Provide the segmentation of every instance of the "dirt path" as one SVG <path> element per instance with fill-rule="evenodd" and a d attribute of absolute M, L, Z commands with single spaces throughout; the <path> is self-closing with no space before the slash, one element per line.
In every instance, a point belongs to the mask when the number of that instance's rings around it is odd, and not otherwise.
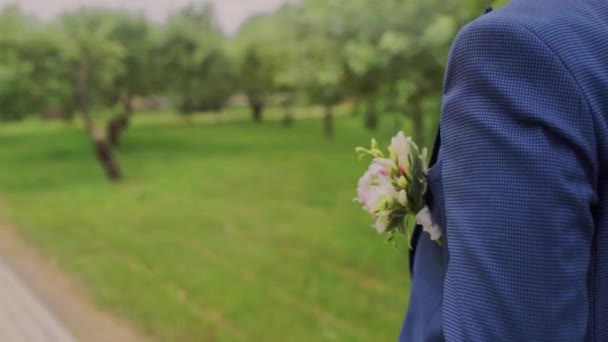
<path fill-rule="evenodd" d="M 66 330 L 76 341 L 91 342 L 140 342 L 145 340 L 127 324 L 98 309 L 83 293 L 74 282 L 67 278 L 54 263 L 46 259 L 22 240 L 11 225 L 0 223 L 0 267 L 0 275 L 4 274 L 5 282 L 0 276 L 0 286 L 11 286 L 15 293 L 26 294 L 21 302 L 15 300 L 15 307 L 12 312 L 4 316 L 0 315 L 0 328 L 5 324 L 15 326 L 14 322 L 6 322 L 7 318 L 18 319 L 21 314 L 21 320 L 30 326 L 28 331 L 44 331 L 49 330 L 60 331 L 54 339 L 27 339 L 23 341 L 46 341 L 66 342 L 73 341 L 65 334 Z M 24 315 L 33 313 L 39 317 L 46 317 L 42 320 L 47 327 L 32 318 Z M 27 310 L 23 310 L 26 305 L 22 303 L 35 303 Z"/>

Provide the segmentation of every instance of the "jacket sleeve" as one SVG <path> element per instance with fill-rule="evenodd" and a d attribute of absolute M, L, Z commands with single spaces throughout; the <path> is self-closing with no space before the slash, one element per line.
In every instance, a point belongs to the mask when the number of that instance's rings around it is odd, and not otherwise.
<path fill-rule="evenodd" d="M 593 118 L 574 78 L 563 62 L 536 32 L 510 18 L 488 15 L 469 25 L 458 35 L 449 59 L 442 113 L 442 171 L 449 257 L 444 288 L 443 324 L 446 341 L 584 341 L 590 320 L 591 293 L 588 289 L 595 226 L 591 206 L 597 199 L 594 182 L 597 176 L 597 144 Z"/>

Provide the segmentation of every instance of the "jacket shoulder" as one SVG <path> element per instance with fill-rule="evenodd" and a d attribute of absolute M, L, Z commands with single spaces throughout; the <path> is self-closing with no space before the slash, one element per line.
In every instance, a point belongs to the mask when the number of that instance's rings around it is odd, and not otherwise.
<path fill-rule="evenodd" d="M 508 38 L 509 35 L 527 35 L 532 34 L 545 43 L 559 55 L 561 46 L 572 48 L 588 45 L 595 43 L 594 37 L 601 35 L 605 36 L 607 30 L 608 12 L 603 23 L 599 20 L 602 16 L 598 14 L 599 10 L 592 5 L 590 1 L 552 0 L 538 1 L 514 0 L 508 4 L 476 19 L 464 27 L 459 33 L 459 37 L 465 36 L 471 32 L 484 31 L 494 35 L 495 39 Z"/>

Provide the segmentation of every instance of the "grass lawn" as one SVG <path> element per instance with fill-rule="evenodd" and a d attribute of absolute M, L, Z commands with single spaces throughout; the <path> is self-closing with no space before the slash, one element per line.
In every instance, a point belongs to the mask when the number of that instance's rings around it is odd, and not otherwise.
<path fill-rule="evenodd" d="M 130 321 L 153 340 L 164 341 L 389 341 L 396 340 L 407 303 L 409 284 L 405 249 L 397 252 L 372 230 L 370 221 L 352 200 L 357 180 L 367 163 L 358 162 L 353 147 L 368 144 L 372 134 L 385 144 L 392 132 L 390 123 L 374 134 L 363 130 L 359 118 L 339 118 L 334 140 L 322 139 L 322 121 L 312 120 L 296 122 L 292 129 L 284 129 L 278 121 L 257 125 L 247 122 L 229 122 L 212 125 L 173 119 L 136 123 L 126 134 L 118 155 L 127 178 L 119 184 L 111 184 L 104 179 L 84 133 L 78 128 L 61 125 L 22 124 L 18 126 L 0 126 L 0 215 L 18 225 L 24 237 L 57 262 L 90 293 L 100 306 Z"/>

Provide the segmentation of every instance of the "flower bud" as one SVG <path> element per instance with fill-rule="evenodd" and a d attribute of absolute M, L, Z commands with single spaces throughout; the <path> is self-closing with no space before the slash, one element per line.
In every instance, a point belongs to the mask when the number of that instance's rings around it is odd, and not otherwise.
<path fill-rule="evenodd" d="M 404 188 L 407 186 L 407 178 L 406 180 L 405 176 L 401 175 L 398 180 L 397 183 L 398 187 L 403 189 Z"/>
<path fill-rule="evenodd" d="M 408 202 L 407 198 L 407 194 L 405 190 L 402 190 L 398 193 L 397 198 L 398 202 L 405 207 L 405 205 L 406 207 Z"/>
<path fill-rule="evenodd" d="M 371 142 L 371 146 L 372 150 L 378 150 L 380 149 L 378 144 L 376 140 L 374 139 L 372 139 Z"/>

